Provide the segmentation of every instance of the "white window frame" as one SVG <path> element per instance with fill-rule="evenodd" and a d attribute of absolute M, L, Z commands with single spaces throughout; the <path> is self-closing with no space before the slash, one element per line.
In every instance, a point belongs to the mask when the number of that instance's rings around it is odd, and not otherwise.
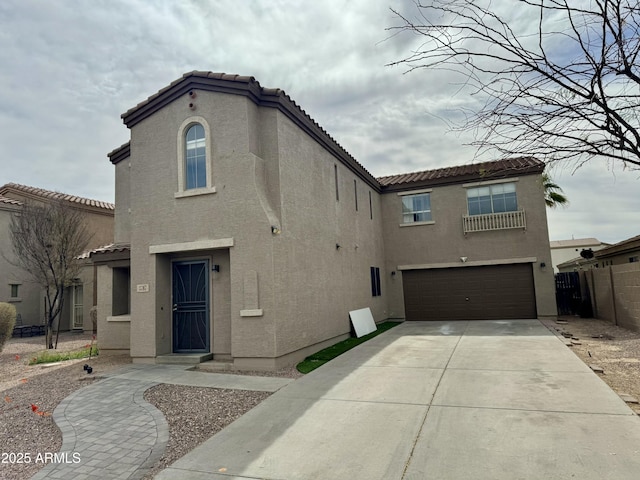
<path fill-rule="evenodd" d="M 178 130 L 177 141 L 177 184 L 177 190 L 174 196 L 178 198 L 217 193 L 213 184 L 213 178 L 212 171 L 213 167 L 212 160 L 212 152 L 211 131 L 210 126 L 206 119 L 200 116 L 191 116 L 183 121 Z M 206 187 L 186 189 L 186 134 L 189 128 L 195 124 L 200 124 L 203 128 L 205 132 L 206 178 Z"/>
<path fill-rule="evenodd" d="M 511 180 L 462 185 L 466 188 L 467 214 L 470 216 L 499 214 L 509 212 L 519 211 L 517 188 L 517 179 Z M 505 186 L 508 185 L 513 185 L 516 201 L 516 206 L 515 210 L 506 210 L 502 212 L 494 212 L 494 205 L 493 196 L 494 198 L 493 188 L 499 186 Z M 483 188 L 489 188 L 489 197 L 492 212 L 474 213 L 472 214 L 469 209 L 470 192 L 471 192 Z M 495 195 L 501 195 L 500 193 Z"/>
<path fill-rule="evenodd" d="M 402 221 L 400 224 L 401 227 L 423 225 L 430 225 L 435 223 L 433 220 L 433 210 L 431 207 L 431 200 L 430 196 L 432 192 L 432 189 L 420 189 L 422 190 L 417 190 L 405 192 L 400 192 L 397 194 L 400 198 L 401 202 L 401 211 L 404 205 L 403 199 L 407 197 L 413 197 L 421 195 L 429 195 L 430 210 L 414 211 L 410 213 L 422 213 L 429 212 L 431 220 L 417 221 L 405 221 L 405 217 L 406 213 L 401 212 Z"/>

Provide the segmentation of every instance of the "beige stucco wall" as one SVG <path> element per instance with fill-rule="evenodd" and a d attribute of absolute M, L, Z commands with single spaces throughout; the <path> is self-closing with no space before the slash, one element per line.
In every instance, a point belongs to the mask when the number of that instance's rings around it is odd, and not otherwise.
<path fill-rule="evenodd" d="M 12 265 L 9 259 L 14 257 L 9 231 L 9 227 L 11 222 L 11 216 L 17 209 L 0 204 L 0 302 L 5 302 L 10 303 L 16 307 L 16 312 L 21 315 L 23 323 L 25 325 L 41 323 L 41 303 L 40 287 L 32 281 L 29 275 L 24 271 Z M 19 298 L 11 298 L 11 284 L 18 284 Z"/>
<path fill-rule="evenodd" d="M 539 316 L 556 316 L 554 281 L 549 242 L 546 214 L 539 175 L 524 175 L 515 180 L 517 192 L 518 208 L 525 211 L 527 228 L 463 234 L 462 216 L 467 214 L 466 188 L 461 184 L 441 186 L 434 186 L 430 194 L 433 224 L 402 226 L 402 212 L 401 197 L 396 193 L 385 193 L 382 197 L 382 204 L 384 223 L 384 241 L 388 271 L 395 271 L 404 266 L 448 264 L 462 266 L 461 257 L 467 257 L 466 267 L 485 263 L 517 261 L 529 258 L 534 259 L 533 268 L 537 312 Z M 389 317 L 404 317 L 404 310 L 401 271 L 392 278 L 390 284 Z"/>
<path fill-rule="evenodd" d="M 275 358 L 287 356 L 287 363 L 295 360 L 294 352 L 308 353 L 304 348 L 349 333 L 348 310 L 370 306 L 377 321 L 386 318 L 386 275 L 384 271 L 380 199 L 372 190 L 373 220 L 369 211 L 369 187 L 357 178 L 359 208 L 356 213 L 353 180 L 357 177 L 276 109 L 260 108 L 244 97 L 199 91 L 196 100 L 175 101 L 131 128 L 131 158 L 118 164 L 117 180 L 129 185 L 129 207 L 116 210 L 116 232 L 130 232 L 132 289 L 131 330 L 131 355 L 140 361 L 171 352 L 171 261 L 183 259 L 209 259 L 212 264 L 220 264 L 220 272 L 211 273 L 212 353 L 221 358 L 232 356 L 240 364 L 259 366 L 260 361 L 273 367 Z M 183 197 L 178 192 L 177 131 L 193 116 L 203 117 L 210 126 L 210 164 L 214 193 Z M 381 266 L 383 297 L 371 297 L 369 266 Z M 339 167 L 340 201 L 335 198 L 334 165 Z M 137 293 L 136 285 L 149 285 L 149 293 Z M 207 247 L 211 242 L 226 245 L 219 249 Z M 196 111 L 189 109 L 189 103 L 196 103 Z M 272 234 L 272 226 L 281 232 Z"/>
<path fill-rule="evenodd" d="M 348 311 L 370 306 L 376 322 L 387 318 L 387 291 L 380 203 L 379 195 L 375 191 L 282 115 L 278 114 L 278 136 L 280 159 L 279 185 L 281 190 L 282 232 L 274 244 L 275 303 L 278 321 L 276 325 L 277 355 L 283 355 L 336 336 L 348 333 L 350 328 Z M 371 297 L 370 266 L 381 267 L 382 297 Z M 336 201 L 335 173 L 333 165 L 337 166 L 339 195 Z M 369 207 L 369 191 L 372 195 L 372 216 Z M 356 190 L 358 197 L 358 210 L 355 199 Z"/>
<path fill-rule="evenodd" d="M 117 199 L 114 212 L 116 220 L 114 226 L 114 242 L 121 244 L 130 242 L 131 238 L 130 207 L 130 197 L 131 193 L 130 178 L 130 162 L 128 158 L 115 165 L 115 198 Z"/>
<path fill-rule="evenodd" d="M 132 357 L 150 358 L 170 350 L 171 323 L 170 260 L 179 257 L 204 258 L 213 254 L 209 249 L 200 251 L 196 241 L 231 239 L 233 246 L 224 250 L 229 258 L 227 272 L 221 272 L 221 276 L 229 275 L 230 298 L 216 301 L 213 311 L 229 311 L 233 336 L 231 348 L 239 349 L 241 355 L 272 357 L 275 353 L 273 296 L 271 292 L 273 268 L 270 245 L 274 241 L 270 225 L 257 192 L 256 183 L 265 182 L 264 175 L 256 179 L 256 170 L 262 160 L 249 151 L 248 101 L 243 97 L 201 92 L 198 96 L 196 113 L 188 108 L 188 101 L 176 101 L 132 128 L 130 175 L 132 307 L 131 315 Z M 183 122 L 196 114 L 205 117 L 210 126 L 211 151 L 210 164 L 216 193 L 179 198 L 174 195 L 178 190 L 177 134 Z M 243 307 L 242 290 L 244 273 L 250 270 L 258 270 L 261 305 L 265 313 L 261 318 L 247 320 L 239 316 Z M 229 354 L 229 326 L 226 332 L 219 332 L 224 341 L 214 337 L 212 343 L 220 354 Z M 169 244 L 183 244 L 179 253 L 149 254 L 149 247 Z M 149 285 L 150 293 L 137 293 L 135 287 L 140 284 Z M 193 249 L 183 245 L 192 242 Z"/>
<path fill-rule="evenodd" d="M 98 327 L 97 338 L 99 347 L 101 353 L 119 353 L 128 352 L 130 347 L 130 315 L 112 316 L 113 269 L 108 265 L 102 264 L 96 266 L 97 286 L 98 290 L 97 295 L 97 317 Z"/>

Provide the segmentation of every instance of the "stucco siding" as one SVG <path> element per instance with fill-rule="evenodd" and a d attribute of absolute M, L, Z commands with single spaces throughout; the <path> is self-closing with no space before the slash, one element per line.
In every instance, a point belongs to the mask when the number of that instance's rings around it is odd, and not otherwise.
<path fill-rule="evenodd" d="M 115 205 L 114 241 L 117 243 L 129 243 L 131 239 L 130 211 L 131 205 L 130 193 L 131 189 L 130 180 L 130 160 L 127 159 L 115 165 L 115 197 L 117 201 Z"/>
<path fill-rule="evenodd" d="M 388 270 L 396 270 L 401 266 L 449 264 L 462 267 L 480 262 L 518 262 L 524 259 L 535 259 L 533 270 L 536 293 L 536 304 L 538 316 L 556 315 L 554 287 L 545 208 L 538 174 L 518 177 L 516 183 L 518 208 L 525 211 L 527 228 L 467 233 L 463 232 L 462 216 L 467 214 L 467 204 L 466 189 L 462 184 L 433 187 L 430 194 L 433 224 L 420 225 L 402 224 L 402 197 L 396 193 L 383 194 L 384 237 Z M 392 282 L 392 295 L 390 299 L 390 316 L 404 316 L 401 275 L 396 275 Z M 466 263 L 461 262 L 461 257 L 466 257 Z"/>
<path fill-rule="evenodd" d="M 170 352 L 171 322 L 170 260 L 184 255 L 149 255 L 149 248 L 153 246 L 186 243 L 208 239 L 233 239 L 233 246 L 227 250 L 228 262 L 220 261 L 222 272 L 211 275 L 214 290 L 217 277 L 229 275 L 228 286 L 213 294 L 213 352 L 238 356 L 273 357 L 275 353 L 275 320 L 272 289 L 273 264 L 271 256 L 271 222 L 266 212 L 273 203 L 271 198 L 261 198 L 261 192 L 269 191 L 265 184 L 269 176 L 263 160 L 249 150 L 261 151 L 256 142 L 261 136 L 256 111 L 249 115 L 249 106 L 246 98 L 210 93 L 198 93 L 197 114 L 205 117 L 210 126 L 211 150 L 207 167 L 211 169 L 215 193 L 177 198 L 178 184 L 177 133 L 181 124 L 194 114 L 187 103 L 177 101 L 133 127 L 131 144 L 132 272 L 132 356 L 151 357 Z M 263 315 L 258 318 L 241 317 L 240 312 L 244 309 L 242 292 L 244 275 L 248 270 L 258 271 L 258 288 Z M 151 293 L 137 293 L 134 288 L 139 284 L 149 284 Z M 211 252 L 192 251 L 187 254 L 193 258 L 207 257 Z M 226 292 L 231 297 L 223 302 L 215 297 Z M 256 132 L 249 136 L 249 117 Z M 221 315 L 228 315 L 230 319 L 224 327 Z M 223 305 L 219 311 L 214 305 Z"/>
<path fill-rule="evenodd" d="M 345 167 L 335 158 L 283 116 L 279 114 L 279 154 L 282 221 L 282 232 L 275 240 L 274 268 L 276 287 L 277 319 L 277 356 L 283 355 L 336 336 L 348 333 L 350 327 L 348 311 L 370 306 L 376 321 L 386 319 L 386 275 L 384 271 L 382 227 L 378 194 L 372 192 L 373 220 L 369 208 L 369 192 L 373 190 Z M 371 297 L 370 266 L 381 267 L 382 297 Z M 336 168 L 338 181 L 338 199 L 336 199 Z M 358 197 L 358 209 L 356 210 L 356 190 Z"/>

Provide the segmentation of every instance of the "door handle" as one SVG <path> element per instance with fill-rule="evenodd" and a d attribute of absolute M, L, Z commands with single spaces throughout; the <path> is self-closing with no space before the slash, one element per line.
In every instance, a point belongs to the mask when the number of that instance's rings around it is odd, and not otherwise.
<path fill-rule="evenodd" d="M 172 308 L 173 313 L 174 312 L 178 310 L 178 305 L 176 304 L 174 304 Z"/>

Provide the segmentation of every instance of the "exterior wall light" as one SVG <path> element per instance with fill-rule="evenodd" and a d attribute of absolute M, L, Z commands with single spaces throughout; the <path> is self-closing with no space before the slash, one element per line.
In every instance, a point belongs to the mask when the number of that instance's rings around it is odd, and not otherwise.
<path fill-rule="evenodd" d="M 276 226 L 271 226 L 271 233 L 274 234 L 280 234 L 281 232 L 280 228 L 279 228 Z"/>
<path fill-rule="evenodd" d="M 214 264 L 212 267 L 212 271 L 216 272 L 220 272 L 220 266 L 218 264 Z"/>

